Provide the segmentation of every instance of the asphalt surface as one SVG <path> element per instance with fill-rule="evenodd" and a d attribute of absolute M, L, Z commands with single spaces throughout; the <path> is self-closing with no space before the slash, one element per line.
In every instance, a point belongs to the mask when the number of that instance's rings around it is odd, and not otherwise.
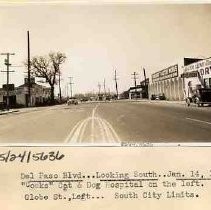
<path fill-rule="evenodd" d="M 22 111 L 0 116 L 0 143 L 65 143 L 69 144 L 86 143 L 109 143 L 132 142 L 211 142 L 211 107 L 187 107 L 181 104 L 161 103 L 137 102 L 103 102 L 101 103 L 89 103 L 69 106 L 63 105 L 52 107 L 29 109 L 24 109 Z"/>

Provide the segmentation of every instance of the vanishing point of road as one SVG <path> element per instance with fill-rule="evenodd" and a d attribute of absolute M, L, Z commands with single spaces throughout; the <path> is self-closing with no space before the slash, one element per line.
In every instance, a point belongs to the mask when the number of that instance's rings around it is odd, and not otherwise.
<path fill-rule="evenodd" d="M 188 107 L 183 104 L 159 103 L 153 103 L 149 101 L 117 101 L 119 102 L 84 103 L 77 105 L 60 105 L 52 107 L 36 108 L 25 109 L 22 111 L 0 116 L 0 143 L 65 143 L 69 144 L 86 143 L 106 143 L 135 142 L 211 142 L 211 107 Z"/>

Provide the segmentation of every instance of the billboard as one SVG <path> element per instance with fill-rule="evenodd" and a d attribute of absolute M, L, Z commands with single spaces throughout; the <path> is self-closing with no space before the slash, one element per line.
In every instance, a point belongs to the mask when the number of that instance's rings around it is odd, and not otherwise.
<path fill-rule="evenodd" d="M 157 72 L 153 74 L 152 75 L 152 81 L 153 83 L 169 79 L 173 78 L 178 77 L 178 66 L 177 64 L 172 66 L 171 66 L 167 68 Z"/>
<path fill-rule="evenodd" d="M 209 59 L 205 59 L 201 61 L 199 61 L 184 67 L 184 73 L 196 71 L 198 71 L 201 77 L 202 76 L 204 78 L 211 78 L 211 58 L 207 58 Z"/>

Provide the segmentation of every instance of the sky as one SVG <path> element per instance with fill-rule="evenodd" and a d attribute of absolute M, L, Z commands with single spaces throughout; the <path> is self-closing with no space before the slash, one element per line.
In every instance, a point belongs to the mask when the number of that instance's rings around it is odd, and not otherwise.
<path fill-rule="evenodd" d="M 0 53 L 10 52 L 16 54 L 9 58 L 13 66 L 10 70 L 16 70 L 10 74 L 10 83 L 15 83 L 16 86 L 23 84 L 24 77 L 26 70 L 22 63 L 27 59 L 27 31 L 30 30 L 31 56 L 46 55 L 50 52 L 55 52 L 59 51 L 65 53 L 67 57 L 65 64 L 61 65 L 62 71 L 62 89 L 64 94 L 70 76 L 73 77 L 73 93 L 92 92 L 98 92 L 98 82 L 103 86 L 104 78 L 106 83 L 106 90 L 115 91 L 114 74 L 116 68 L 118 79 L 119 92 L 126 90 L 133 84 L 132 73 L 138 72 L 137 81 L 139 82 L 144 79 L 143 68 L 145 68 L 147 76 L 151 78 L 151 74 L 170 66 L 182 62 L 184 57 L 206 58 L 211 56 L 211 5 L 205 4 L 122 4 L 78 4 L 60 3 L 30 4 L 26 3 L 14 4 L 0 4 Z M 5 56 L 0 55 L 0 70 L 6 70 L 4 63 Z M 6 73 L 0 72 L 0 86 L 6 82 Z"/>

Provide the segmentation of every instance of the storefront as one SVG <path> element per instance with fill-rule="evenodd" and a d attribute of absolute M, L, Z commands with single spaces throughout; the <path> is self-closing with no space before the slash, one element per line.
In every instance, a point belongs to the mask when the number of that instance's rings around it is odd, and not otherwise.
<path fill-rule="evenodd" d="M 10 86 L 13 87 L 8 90 L 9 102 L 9 106 L 12 107 L 18 107 L 27 106 L 28 94 L 28 86 L 26 83 L 18 87 Z M 49 100 L 50 96 L 50 88 L 34 83 L 31 86 L 31 106 L 35 106 L 44 104 L 45 103 Z M 5 103 L 6 105 L 7 97 L 7 90 L 5 85 L 4 84 L 2 88 L 0 88 L 0 103 Z"/>

